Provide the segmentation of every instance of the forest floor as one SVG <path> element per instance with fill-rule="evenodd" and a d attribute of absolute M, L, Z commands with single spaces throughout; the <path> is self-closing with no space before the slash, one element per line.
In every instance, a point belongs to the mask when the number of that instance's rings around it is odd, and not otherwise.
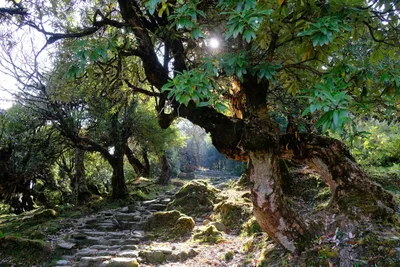
<path fill-rule="evenodd" d="M 146 200 L 121 203 L 119 207 L 95 206 L 96 211 L 82 216 L 82 210 L 65 218 L 58 218 L 54 224 L 45 223 L 45 227 L 36 227 L 35 222 L 39 224 L 46 220 L 53 221 L 53 214 L 47 214 L 49 210 L 28 213 L 17 216 L 0 216 L 0 229 L 7 230 L 6 225 L 14 223 L 16 238 L 44 239 L 49 246 L 44 245 L 38 249 L 46 252 L 43 257 L 33 251 L 27 252 L 21 251 L 18 256 L 0 250 L 0 266 L 125 266 L 136 266 L 136 262 L 143 266 L 255 266 L 260 252 L 250 253 L 246 250 L 246 245 L 253 241 L 253 237 L 240 234 L 240 225 L 246 221 L 238 221 L 235 225 L 225 226 L 220 222 L 215 226 L 219 229 L 204 240 L 195 240 L 193 235 L 202 231 L 215 223 L 213 207 L 205 207 L 206 211 L 194 214 L 192 218 L 195 223 L 193 231 L 185 235 L 165 235 L 165 233 L 153 233 L 153 229 L 143 230 L 143 224 L 155 213 L 165 210 L 174 199 L 174 195 L 182 185 L 190 182 L 185 180 L 173 179 L 173 186 L 169 186 L 167 191 L 156 194 L 145 189 L 156 185 L 146 179 L 135 182 L 135 194 L 140 191 L 139 195 L 146 194 L 154 196 Z M 249 199 L 245 198 L 247 190 L 233 187 L 234 182 L 239 178 L 222 172 L 205 170 L 196 172 L 196 180 L 206 181 L 214 186 L 223 190 L 215 191 L 215 197 L 226 202 L 245 202 L 246 216 L 241 220 L 248 220 L 251 216 Z M 3 240 L 3 247 L 7 246 L 12 247 L 15 239 L 5 236 Z M 18 234 L 18 228 L 26 227 L 23 222 L 30 222 L 34 227 Z M 44 236 L 39 236 L 47 232 L 52 232 Z M 57 231 L 53 230 L 48 227 L 55 227 Z M 167 232 L 169 229 L 160 229 Z M 39 263 L 44 260 L 48 263 Z M 206 194 L 206 191 L 198 194 Z M 260 238 L 264 235 L 259 233 Z"/>
<path fill-rule="evenodd" d="M 249 191 L 243 186 L 238 186 L 238 178 L 219 172 L 205 170 L 196 172 L 196 179 L 191 181 L 174 179 L 171 186 L 161 187 L 147 179 L 140 179 L 129 184 L 134 201 L 122 202 L 111 202 L 97 198 L 83 207 L 60 207 L 52 209 L 40 209 L 19 215 L 0 215 L 0 266 L 178 266 L 350 266 L 400 266 L 400 237 L 398 224 L 384 222 L 363 221 L 361 217 L 349 218 L 333 214 L 324 210 L 330 200 L 330 193 L 325 184 L 312 172 L 300 166 L 291 175 L 290 186 L 285 189 L 294 208 L 301 214 L 309 218 L 309 224 L 318 216 L 318 220 L 324 222 L 325 234 L 315 237 L 315 245 L 301 256 L 293 257 L 269 239 L 266 234 L 261 232 L 252 215 Z M 398 179 L 390 180 L 386 179 L 380 182 L 398 197 L 400 192 Z"/>

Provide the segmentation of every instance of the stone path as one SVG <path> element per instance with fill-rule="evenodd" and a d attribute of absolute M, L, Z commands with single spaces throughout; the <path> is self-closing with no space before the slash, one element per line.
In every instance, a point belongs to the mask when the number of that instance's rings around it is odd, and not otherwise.
<path fill-rule="evenodd" d="M 169 248 L 151 249 L 150 246 L 142 244 L 146 237 L 144 232 L 140 230 L 142 223 L 156 211 L 165 210 L 166 206 L 172 199 L 175 191 L 170 191 L 152 200 L 139 202 L 133 205 L 111 210 L 102 211 L 94 215 L 78 219 L 73 222 L 77 229 L 68 230 L 52 242 L 59 248 L 65 249 L 67 254 L 73 254 L 63 256 L 56 262 L 56 266 L 134 266 L 138 262 L 160 263 L 165 260 L 174 261 L 184 260 L 189 257 L 193 257 L 197 254 L 195 250 L 182 251 L 174 250 Z"/>
<path fill-rule="evenodd" d="M 199 253 L 193 248 L 189 247 L 180 248 L 172 247 L 158 246 L 151 242 L 146 240 L 147 236 L 145 232 L 141 230 L 141 225 L 155 212 L 165 210 L 169 202 L 171 202 L 176 191 L 174 191 L 168 191 L 152 200 L 137 202 L 132 205 L 110 210 L 102 211 L 93 215 L 71 221 L 75 228 L 66 230 L 51 241 L 53 245 L 61 249 L 65 250 L 65 254 L 56 262 L 55 266 L 59 267 L 64 266 L 76 266 L 80 267 L 89 266 L 139 266 L 136 264 L 159 264 L 167 262 L 181 262 L 194 257 Z M 203 172 L 196 172 L 196 179 L 204 179 L 212 177 L 211 182 L 214 184 L 220 184 L 229 180 L 229 179 L 238 177 L 224 175 L 220 172 L 211 171 Z"/>

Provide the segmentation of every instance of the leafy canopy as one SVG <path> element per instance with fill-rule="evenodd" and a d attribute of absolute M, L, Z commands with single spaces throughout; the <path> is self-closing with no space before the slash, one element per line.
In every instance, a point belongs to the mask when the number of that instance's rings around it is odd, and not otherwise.
<path fill-rule="evenodd" d="M 399 12 L 400 4 L 395 1 L 304 1 L 220 1 L 215 5 L 204 7 L 201 1 L 179 1 L 171 3 L 167 1 L 147 1 L 146 5 L 151 15 L 160 8 L 159 16 L 165 15 L 162 10 L 169 10 L 167 16 L 171 24 L 180 35 L 197 40 L 199 36 L 205 36 L 204 40 L 216 36 L 224 40 L 222 47 L 215 50 L 207 46 L 195 55 L 195 62 L 189 70 L 177 73 L 171 81 L 164 85 L 163 90 L 169 92 L 168 96 L 185 105 L 192 101 L 198 106 L 212 106 L 223 112 L 227 102 L 223 95 L 230 91 L 230 83 L 221 81 L 236 79 L 242 82 L 248 74 L 258 77 L 258 82 L 268 81 L 270 87 L 288 92 L 294 96 L 299 96 L 306 100 L 301 107 L 303 116 L 310 113 L 320 116 L 315 127 L 321 127 L 323 132 L 330 130 L 342 133 L 348 123 L 353 121 L 355 114 L 382 113 L 384 108 L 387 116 L 397 112 L 400 93 L 399 44 L 400 36 Z M 191 36 L 196 29 L 201 29 L 202 35 Z M 193 6 L 203 10 L 194 13 Z"/>
<path fill-rule="evenodd" d="M 153 74 L 144 65 L 134 64 L 119 70 L 117 80 L 124 82 L 122 88 L 131 87 L 127 82 L 138 84 L 147 90 L 147 94 L 166 100 L 164 96 L 183 105 L 188 106 L 193 103 L 198 107 L 208 106 L 226 113 L 235 83 L 243 84 L 250 76 L 257 77 L 258 83 L 265 87 L 269 94 L 266 100 L 271 110 L 273 105 L 268 102 L 277 91 L 280 97 L 286 93 L 285 100 L 276 97 L 274 101 L 281 106 L 288 99 L 300 96 L 296 109 L 298 115 L 319 117 L 315 125 L 325 131 L 329 130 L 341 133 L 348 131 L 347 126 L 358 115 L 375 113 L 382 117 L 397 116 L 400 91 L 399 49 L 400 31 L 399 18 L 400 2 L 392 0 L 373 1 L 357 0 L 339 0 L 321 1 L 299 0 L 258 1 L 166 0 L 150 0 L 146 1 L 132 1 L 133 8 L 126 6 L 124 0 L 117 3 L 90 1 L 61 2 L 47 1 L 42 6 L 30 1 L 24 1 L 19 4 L 9 2 L 9 8 L 21 15 L 4 21 L 33 28 L 47 36 L 47 45 L 61 39 L 81 38 L 71 42 L 72 54 L 66 61 L 70 64 L 66 76 L 70 79 L 85 77 L 95 79 L 97 74 L 91 66 L 101 63 L 105 64 L 126 58 L 139 57 L 144 62 L 148 61 L 154 51 L 160 65 L 154 65 Z M 166 69 L 170 80 L 160 85 L 154 76 L 160 73 L 159 67 Z M 217 38 L 221 44 L 216 50 L 208 46 L 211 38 Z M 20 7 L 24 7 L 30 16 L 21 14 Z M 51 23 L 51 28 L 42 22 L 48 18 Z M 15 14 L 7 11 L 5 17 Z M 181 42 L 182 47 L 176 45 L 175 41 Z M 158 92 L 151 94 L 154 86 Z"/>

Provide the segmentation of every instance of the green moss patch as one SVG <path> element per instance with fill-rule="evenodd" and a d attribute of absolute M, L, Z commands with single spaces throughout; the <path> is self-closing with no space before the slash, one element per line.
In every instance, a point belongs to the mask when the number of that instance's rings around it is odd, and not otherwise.
<path fill-rule="evenodd" d="M 16 264 L 19 266 L 32 266 L 32 265 L 44 263 L 49 261 L 51 257 L 51 249 L 50 245 L 42 241 L 36 240 L 25 239 L 12 237 L 2 237 L 0 240 L 0 258 L 5 259 L 11 264 Z"/>
<path fill-rule="evenodd" d="M 5 215 L 1 216 L 0 221 L 0 232 L 2 232 L 4 236 L 10 236 L 23 237 L 31 239 L 42 239 L 49 234 L 53 234 L 59 230 L 60 226 L 56 222 L 58 219 L 58 214 L 55 210 L 51 209 L 39 209 L 24 213 L 18 215 Z"/>
<path fill-rule="evenodd" d="M 201 243 L 207 243 L 214 244 L 219 242 L 223 240 L 222 235 L 222 233 L 218 231 L 214 225 L 210 225 L 212 226 L 208 226 L 199 230 L 193 235 L 193 239 Z"/>
<path fill-rule="evenodd" d="M 171 185 L 167 186 L 163 186 L 158 184 L 154 181 L 146 178 L 141 178 L 134 180 L 127 184 L 128 189 L 130 193 L 130 195 L 134 200 L 138 200 L 140 201 L 154 199 L 157 195 L 171 189 L 175 188 L 175 186 Z"/>
<path fill-rule="evenodd" d="M 372 218 L 378 219 L 382 219 L 388 216 L 387 212 L 384 208 L 379 206 L 376 198 L 372 195 L 367 195 L 366 196 L 364 192 L 354 191 L 339 198 L 337 202 L 340 209 L 348 214 L 358 217 L 362 215 L 372 216 Z"/>
<path fill-rule="evenodd" d="M 186 184 L 176 193 L 175 198 L 167 207 L 168 210 L 177 210 L 190 216 L 197 217 L 205 213 L 209 212 L 213 210 L 214 204 L 217 198 L 216 193 L 217 195 L 218 190 L 204 181 L 199 180 L 197 181 L 193 181 Z"/>
<path fill-rule="evenodd" d="M 251 235 L 262 233 L 262 230 L 255 217 L 251 217 L 250 219 L 243 224 L 242 229 L 241 231 L 242 235 L 249 236 L 253 236 Z"/>
<path fill-rule="evenodd" d="M 223 201 L 214 207 L 215 214 L 213 217 L 214 220 L 221 222 L 232 230 L 240 230 L 243 224 L 251 218 L 252 214 L 252 206 L 250 203 L 244 202 Z"/>
<path fill-rule="evenodd" d="M 189 217 L 179 212 L 180 211 L 172 210 L 174 211 L 157 212 L 152 215 L 143 227 L 145 230 L 150 231 L 156 236 L 167 240 L 180 238 L 191 233 L 195 225 L 195 223 L 192 217 Z"/>

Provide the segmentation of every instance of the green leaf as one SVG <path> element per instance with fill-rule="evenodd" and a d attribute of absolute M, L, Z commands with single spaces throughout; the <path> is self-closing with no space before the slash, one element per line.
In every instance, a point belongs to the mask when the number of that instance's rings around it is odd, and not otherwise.
<path fill-rule="evenodd" d="M 337 110 L 336 109 L 333 113 L 333 122 L 335 126 L 338 126 L 339 118 L 339 111 Z"/>
<path fill-rule="evenodd" d="M 323 114 L 316 124 L 316 126 L 317 128 L 324 124 L 326 122 L 331 119 L 331 112 L 327 112 Z"/>
<path fill-rule="evenodd" d="M 243 34 L 243 36 L 248 44 L 249 43 L 250 43 L 251 40 L 256 38 L 256 36 L 254 32 L 249 30 L 245 30 Z"/>

